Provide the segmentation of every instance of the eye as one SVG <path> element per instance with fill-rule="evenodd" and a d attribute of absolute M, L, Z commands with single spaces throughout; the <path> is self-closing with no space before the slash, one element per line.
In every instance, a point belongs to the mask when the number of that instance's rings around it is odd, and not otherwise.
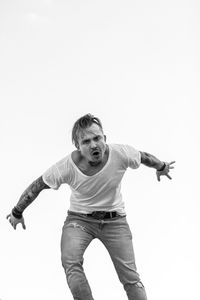
<path fill-rule="evenodd" d="M 89 144 L 90 140 L 86 140 L 85 143 L 85 144 Z"/>
<path fill-rule="evenodd" d="M 100 136 L 96 136 L 94 139 L 94 141 L 98 141 L 102 138 Z"/>
<path fill-rule="evenodd" d="M 83 144 L 89 144 L 90 140 L 88 138 L 87 140 L 83 140 L 82 143 Z"/>

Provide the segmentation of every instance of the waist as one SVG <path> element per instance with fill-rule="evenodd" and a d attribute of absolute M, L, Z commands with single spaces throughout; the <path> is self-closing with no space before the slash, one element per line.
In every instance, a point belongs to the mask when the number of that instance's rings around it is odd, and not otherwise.
<path fill-rule="evenodd" d="M 68 210 L 68 215 L 73 215 L 91 217 L 95 219 L 102 220 L 107 219 L 111 219 L 121 216 L 121 217 L 126 215 L 124 215 L 119 214 L 117 211 L 94 211 L 91 213 L 86 214 L 82 213 L 80 213 Z"/>

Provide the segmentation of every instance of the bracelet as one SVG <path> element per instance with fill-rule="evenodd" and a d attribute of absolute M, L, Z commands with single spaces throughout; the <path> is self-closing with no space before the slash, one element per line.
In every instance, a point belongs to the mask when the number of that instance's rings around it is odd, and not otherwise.
<path fill-rule="evenodd" d="M 160 172 L 164 170 L 166 166 L 165 162 L 163 162 L 164 164 L 161 168 L 156 171 L 159 171 Z"/>
<path fill-rule="evenodd" d="M 24 216 L 22 216 L 22 212 L 20 212 L 15 206 L 12 210 L 12 214 L 15 218 L 20 219 Z"/>

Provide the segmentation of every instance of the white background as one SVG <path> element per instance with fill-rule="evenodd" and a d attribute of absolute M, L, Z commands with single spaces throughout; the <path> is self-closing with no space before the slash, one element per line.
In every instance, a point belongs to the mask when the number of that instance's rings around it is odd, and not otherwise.
<path fill-rule="evenodd" d="M 58 191 L 44 190 L 24 213 L 27 229 L 23 230 L 20 225 L 15 232 L 6 218 L 26 187 L 49 167 L 75 148 L 71 145 L 71 129 L 77 118 L 89 112 L 100 118 L 109 143 L 127 143 L 142 151 L 146 151 L 165 161 L 176 160 L 176 168 L 171 172 L 172 180 L 164 178 L 158 183 L 153 169 L 142 166 L 137 170 L 128 170 L 124 178 L 122 190 L 126 206 L 127 216 L 132 232 L 138 270 L 145 285 L 149 300 L 198 299 L 200 295 L 199 286 L 200 267 L 199 220 L 199 101 L 200 5 L 198 1 L 180 0 L 159 1 L 77 0 L 23 0 L 0 0 L 0 74 L 1 186 L 0 233 L 1 237 L 0 256 L 0 300 L 29 300 L 38 299 L 59 300 L 72 299 L 60 261 L 60 242 L 61 230 L 69 204 L 70 189 L 63 185 Z M 108 299 L 127 300 L 123 287 L 119 281 L 109 256 L 102 244 L 95 239 L 86 251 L 84 266 L 95 300 Z"/>

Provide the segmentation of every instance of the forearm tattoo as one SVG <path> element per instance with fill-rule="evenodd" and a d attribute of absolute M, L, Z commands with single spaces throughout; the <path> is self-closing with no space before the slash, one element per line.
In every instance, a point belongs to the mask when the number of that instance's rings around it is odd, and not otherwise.
<path fill-rule="evenodd" d="M 16 208 L 18 212 L 22 213 L 26 208 L 26 207 L 32 203 L 43 189 L 47 189 L 50 188 L 49 186 L 45 184 L 41 176 L 32 183 L 24 192 L 21 196 L 16 206 L 14 207 Z"/>
<path fill-rule="evenodd" d="M 145 165 L 149 167 L 156 168 L 154 169 L 158 169 L 162 168 L 162 167 L 164 163 L 158 159 L 154 156 L 146 152 L 143 152 L 142 158 L 141 162 Z"/>

